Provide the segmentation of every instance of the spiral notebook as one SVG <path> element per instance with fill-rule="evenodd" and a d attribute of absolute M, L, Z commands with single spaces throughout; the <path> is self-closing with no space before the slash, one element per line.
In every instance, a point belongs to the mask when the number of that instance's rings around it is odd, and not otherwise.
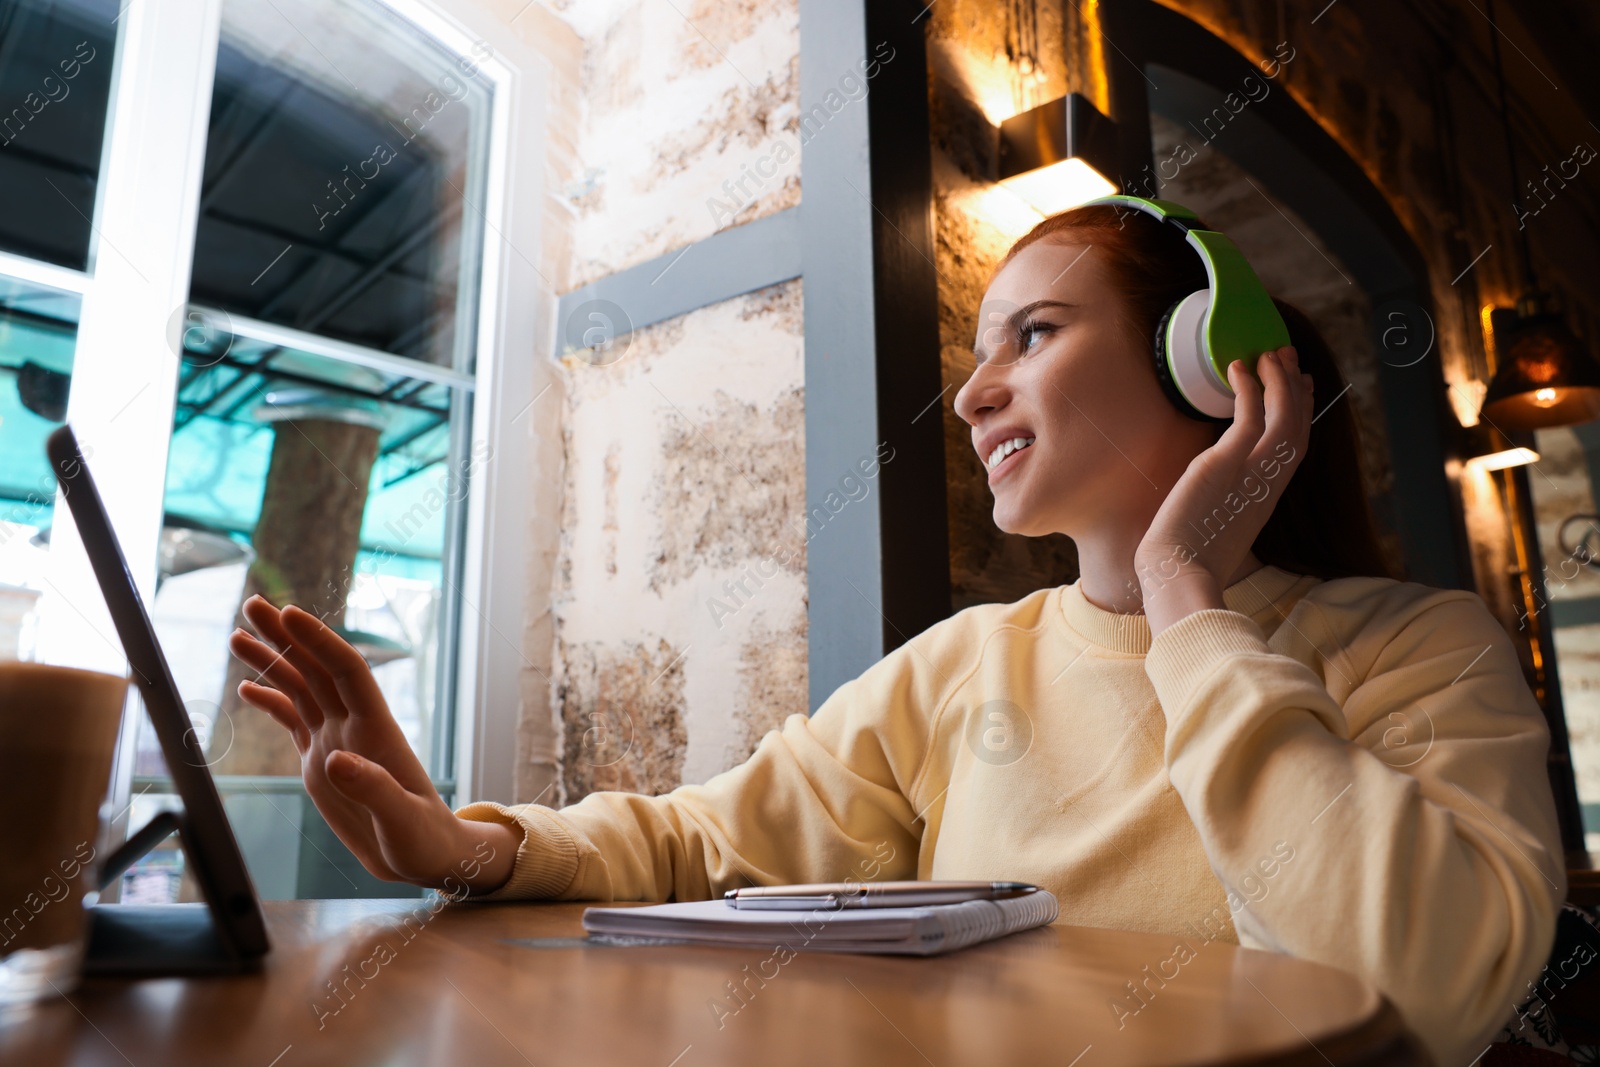
<path fill-rule="evenodd" d="M 900 908 L 861 908 L 776 911 L 736 909 L 721 899 L 667 903 L 633 908 L 587 908 L 581 919 L 592 941 L 629 944 L 684 943 L 774 947 L 781 944 L 797 951 L 936 955 L 1054 922 L 1059 912 L 1057 898 L 1042 889 L 1022 897 Z"/>

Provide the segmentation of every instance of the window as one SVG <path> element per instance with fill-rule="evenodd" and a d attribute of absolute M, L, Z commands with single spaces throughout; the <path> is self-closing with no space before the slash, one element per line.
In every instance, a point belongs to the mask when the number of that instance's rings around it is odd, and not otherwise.
<path fill-rule="evenodd" d="M 75 0 L 63 3 L 11 0 L 0 7 L 0 179 L 10 204 L 27 204 L 27 210 L 9 210 L 0 219 L 0 249 L 39 262 L 81 271 L 87 267 L 115 49 L 117 4 L 111 0 Z"/>
<path fill-rule="evenodd" d="M 115 1 L 50 4 L 33 1 L 0 3 L 0 187 L 8 204 L 27 209 L 0 211 L 0 656 L 33 655 L 37 649 L 37 602 L 46 590 L 43 562 L 49 548 L 41 534 L 51 526 L 56 486 L 44 453 L 44 439 L 64 416 L 73 375 L 75 350 L 101 160 L 115 47 Z"/>
<path fill-rule="evenodd" d="M 55 505 L 56 484 L 44 451 L 44 439 L 64 415 L 72 370 L 80 300 L 79 294 L 33 284 L 15 277 L 0 277 L 0 658 L 32 658 L 37 648 L 35 605 L 45 590 L 43 562 L 48 550 L 46 535 Z"/>
<path fill-rule="evenodd" d="M 1577 426 L 1541 429 L 1533 432 L 1540 461 L 1528 469 L 1527 484 L 1539 534 L 1546 602 L 1535 602 L 1519 626 L 1526 635 L 1534 624 L 1549 627 L 1555 650 L 1561 697 L 1588 850 L 1600 850 L 1600 700 L 1596 699 L 1600 645 L 1600 514 L 1596 514 L 1597 481 L 1600 477 L 1600 423 L 1591 422 Z"/>
<path fill-rule="evenodd" d="M 499 404 L 527 405 L 491 389 L 496 268 L 491 177 L 503 158 L 505 72 L 487 47 L 403 0 L 204 0 L 199 11 L 154 5 L 0 0 L 0 91 L 21 106 L 0 119 L 0 177 L 16 210 L 0 222 L 0 651 L 120 671 L 121 654 L 71 525 L 59 532 L 43 437 L 69 416 L 87 451 L 254 877 L 265 898 L 414 894 L 370 877 L 329 831 L 300 787 L 298 758 L 281 729 L 233 695 L 245 671 L 225 649 L 243 599 L 256 592 L 315 611 L 365 654 L 399 722 L 447 801 L 454 800 L 459 708 L 478 683 L 461 659 L 487 618 L 462 579 L 484 569 L 483 498 Z M 112 794 L 118 837 L 178 801 L 136 695 L 127 710 Z M 199 900 L 172 838 L 123 877 L 122 900 Z"/>

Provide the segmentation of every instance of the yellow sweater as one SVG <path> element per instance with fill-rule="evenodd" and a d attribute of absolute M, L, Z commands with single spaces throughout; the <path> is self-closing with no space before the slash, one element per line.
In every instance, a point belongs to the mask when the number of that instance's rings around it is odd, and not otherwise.
<path fill-rule="evenodd" d="M 1546 763 L 1550 734 L 1507 635 L 1476 593 L 1368 577 L 1322 581 L 1268 565 L 1224 590 L 1225 608 L 1191 613 L 1152 640 L 1145 616 L 1112 614 L 1089 603 L 1076 584 L 1040 590 L 1014 603 L 975 606 L 935 625 L 836 690 L 814 715 L 793 714 L 740 766 L 658 797 L 601 791 L 565 808 L 469 803 L 460 817 L 519 825 L 525 832 L 508 884 L 479 899 L 688 900 L 751 884 L 888 879 L 1013 879 L 1036 883 L 1058 896 L 1062 923 L 1166 933 L 1194 950 L 1213 939 L 1324 962 L 1363 976 L 1387 994 L 1443 1067 L 1465 1065 L 1483 1049 L 1546 962 L 1568 885 Z M 1160 992 L 1151 980 L 1108 991 L 1108 1010 L 1125 1024 Z"/>

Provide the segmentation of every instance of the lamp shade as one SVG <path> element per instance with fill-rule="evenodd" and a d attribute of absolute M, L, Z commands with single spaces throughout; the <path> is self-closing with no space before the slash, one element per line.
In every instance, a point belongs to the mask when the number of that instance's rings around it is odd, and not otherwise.
<path fill-rule="evenodd" d="M 1514 432 L 1546 427 L 1575 425 L 1600 418 L 1600 365 L 1585 351 L 1581 342 L 1567 329 L 1560 315 L 1539 306 L 1538 300 L 1525 298 L 1519 305 L 1519 313 L 1508 327 L 1494 331 L 1499 364 L 1481 406 L 1481 417 L 1504 430 Z"/>

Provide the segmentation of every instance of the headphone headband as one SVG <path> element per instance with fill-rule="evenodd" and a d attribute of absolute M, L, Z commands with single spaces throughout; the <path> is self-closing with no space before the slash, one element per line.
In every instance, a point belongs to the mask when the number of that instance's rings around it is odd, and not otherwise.
<path fill-rule="evenodd" d="M 1186 233 L 1190 227 L 1187 223 L 1199 221 L 1198 214 L 1191 209 L 1172 201 L 1153 198 L 1144 198 L 1123 194 L 1115 194 L 1088 201 L 1084 206 L 1095 204 L 1114 204 L 1123 205 L 1151 215 L 1159 220 L 1174 223 Z"/>

